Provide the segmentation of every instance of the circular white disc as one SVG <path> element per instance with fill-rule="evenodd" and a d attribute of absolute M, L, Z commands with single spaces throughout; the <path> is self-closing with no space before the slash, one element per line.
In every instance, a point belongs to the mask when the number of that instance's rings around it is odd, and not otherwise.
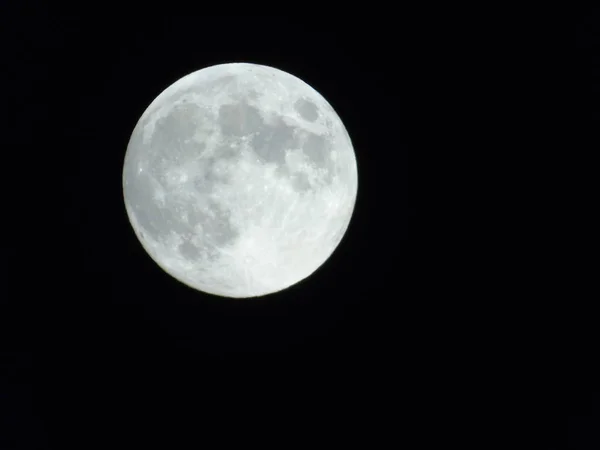
<path fill-rule="evenodd" d="M 170 275 L 193 288 L 216 295 L 238 298 L 260 296 L 282 290 L 309 276 L 332 254 L 346 231 L 354 208 L 358 185 L 356 161 L 350 138 L 339 117 L 328 102 L 310 86 L 293 75 L 271 67 L 244 63 L 234 63 L 208 67 L 181 78 L 159 95 L 145 111 L 133 131 L 126 153 L 123 172 L 124 201 L 129 219 L 142 245 L 156 263 Z"/>

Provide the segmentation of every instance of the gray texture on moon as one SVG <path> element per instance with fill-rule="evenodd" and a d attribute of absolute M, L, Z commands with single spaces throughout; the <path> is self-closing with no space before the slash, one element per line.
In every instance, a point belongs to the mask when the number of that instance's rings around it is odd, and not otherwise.
<path fill-rule="evenodd" d="M 356 161 L 350 138 L 338 115 L 321 95 L 297 77 L 272 67 L 243 63 L 234 63 L 208 67 L 181 78 L 160 94 L 145 111 L 133 131 L 126 153 L 123 172 L 124 200 L 129 219 L 142 245 L 156 263 L 170 275 L 193 288 L 216 295 L 238 298 L 259 296 L 283 290 L 309 276 L 327 260 L 341 240 L 349 224 L 355 204 L 358 182 Z"/>

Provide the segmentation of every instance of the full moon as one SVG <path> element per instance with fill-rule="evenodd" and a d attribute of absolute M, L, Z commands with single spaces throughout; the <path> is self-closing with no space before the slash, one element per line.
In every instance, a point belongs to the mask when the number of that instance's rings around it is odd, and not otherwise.
<path fill-rule="evenodd" d="M 281 291 L 310 276 L 331 256 L 346 232 L 354 209 L 358 185 L 357 164 L 351 140 L 339 116 L 321 94 L 296 76 L 272 67 L 247 63 L 232 63 L 207 67 L 183 77 L 164 90 L 147 108 L 135 126 L 128 144 L 123 166 L 123 195 L 128 218 L 142 246 L 159 267 L 179 281 L 197 290 L 219 296 L 237 298 L 257 297 Z"/>

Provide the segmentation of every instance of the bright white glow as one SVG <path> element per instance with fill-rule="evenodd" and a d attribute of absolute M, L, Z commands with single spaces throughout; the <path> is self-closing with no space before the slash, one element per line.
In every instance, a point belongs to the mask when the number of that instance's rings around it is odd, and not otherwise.
<path fill-rule="evenodd" d="M 271 67 L 252 64 L 238 63 L 212 66 L 183 77 L 160 94 L 145 111 L 133 131 L 126 153 L 123 172 L 124 199 L 128 216 L 138 238 L 153 260 L 170 275 L 193 288 L 216 295 L 239 298 L 259 296 L 283 290 L 307 277 L 326 261 L 342 239 L 353 212 L 358 186 L 356 160 L 350 139 L 340 119 L 329 103 L 309 85 L 292 75 Z"/>

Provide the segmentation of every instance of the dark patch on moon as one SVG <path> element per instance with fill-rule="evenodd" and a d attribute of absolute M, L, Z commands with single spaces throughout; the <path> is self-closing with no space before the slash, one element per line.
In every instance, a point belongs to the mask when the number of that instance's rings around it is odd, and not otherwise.
<path fill-rule="evenodd" d="M 195 140 L 190 140 L 186 145 L 188 151 L 196 156 L 200 155 L 205 151 L 206 147 L 206 143 Z"/>
<path fill-rule="evenodd" d="M 311 185 L 306 174 L 299 172 L 293 173 L 290 178 L 292 186 L 296 191 L 301 192 L 305 192 L 311 189 Z"/>
<path fill-rule="evenodd" d="M 216 147 L 214 154 L 210 159 L 211 161 L 222 160 L 232 160 L 240 156 L 240 149 L 228 144 L 224 144 Z"/>
<path fill-rule="evenodd" d="M 206 110 L 193 104 L 179 105 L 169 112 L 167 116 L 160 119 L 156 122 L 150 141 L 150 145 L 144 158 L 147 165 L 157 180 L 164 182 L 164 172 L 174 164 L 178 164 L 195 159 L 202 155 L 206 147 L 205 143 L 197 140 L 198 129 L 204 123 L 210 121 Z M 139 145 L 138 149 L 143 148 Z"/>
<path fill-rule="evenodd" d="M 313 164 L 320 168 L 326 167 L 327 169 L 330 164 L 329 151 L 325 138 L 321 136 L 313 134 L 309 134 L 306 139 L 303 145 L 303 152 Z"/>
<path fill-rule="evenodd" d="M 260 158 L 261 162 L 268 163 L 274 163 L 280 166 L 285 165 L 286 150 L 293 148 L 296 143 L 294 132 L 294 128 L 287 125 L 280 118 L 275 125 L 263 124 L 255 135 L 252 137 L 251 144 L 255 154 Z"/>
<path fill-rule="evenodd" d="M 231 225 L 231 213 L 220 204 L 210 199 L 209 204 L 209 208 L 214 212 L 214 217 L 207 220 L 203 226 L 204 234 L 210 234 L 210 240 L 220 247 L 232 242 L 239 237 L 239 232 Z"/>
<path fill-rule="evenodd" d="M 154 130 L 151 141 L 151 145 L 152 149 L 159 153 L 163 154 L 167 151 L 174 156 L 177 151 L 181 148 L 179 144 L 184 141 L 192 138 L 196 132 L 198 127 L 198 119 L 197 115 L 201 109 L 193 104 L 183 104 L 175 107 L 170 111 L 168 115 L 158 120 L 155 124 Z"/>
<path fill-rule="evenodd" d="M 294 108 L 305 121 L 313 122 L 319 117 L 318 110 L 317 106 L 312 102 L 302 98 L 295 101 Z"/>
<path fill-rule="evenodd" d="M 181 255 L 185 258 L 189 260 L 197 260 L 200 255 L 200 251 L 190 240 L 188 236 L 179 246 L 178 249 Z"/>
<path fill-rule="evenodd" d="M 253 100 L 258 100 L 259 96 L 259 93 L 255 90 L 257 89 L 250 89 L 245 93 L 245 97 L 248 99 Z"/>
<path fill-rule="evenodd" d="M 218 174 L 213 170 L 209 167 L 203 174 L 195 176 L 193 179 L 193 184 L 195 189 L 200 193 L 205 194 L 210 192 L 215 184 L 219 182 L 224 181 L 223 177 Z"/>
<path fill-rule="evenodd" d="M 250 134 L 262 125 L 263 121 L 258 110 L 244 102 L 241 102 L 236 104 L 224 105 L 220 107 L 218 120 L 224 137 L 231 135 L 238 137 L 242 137 Z"/>

